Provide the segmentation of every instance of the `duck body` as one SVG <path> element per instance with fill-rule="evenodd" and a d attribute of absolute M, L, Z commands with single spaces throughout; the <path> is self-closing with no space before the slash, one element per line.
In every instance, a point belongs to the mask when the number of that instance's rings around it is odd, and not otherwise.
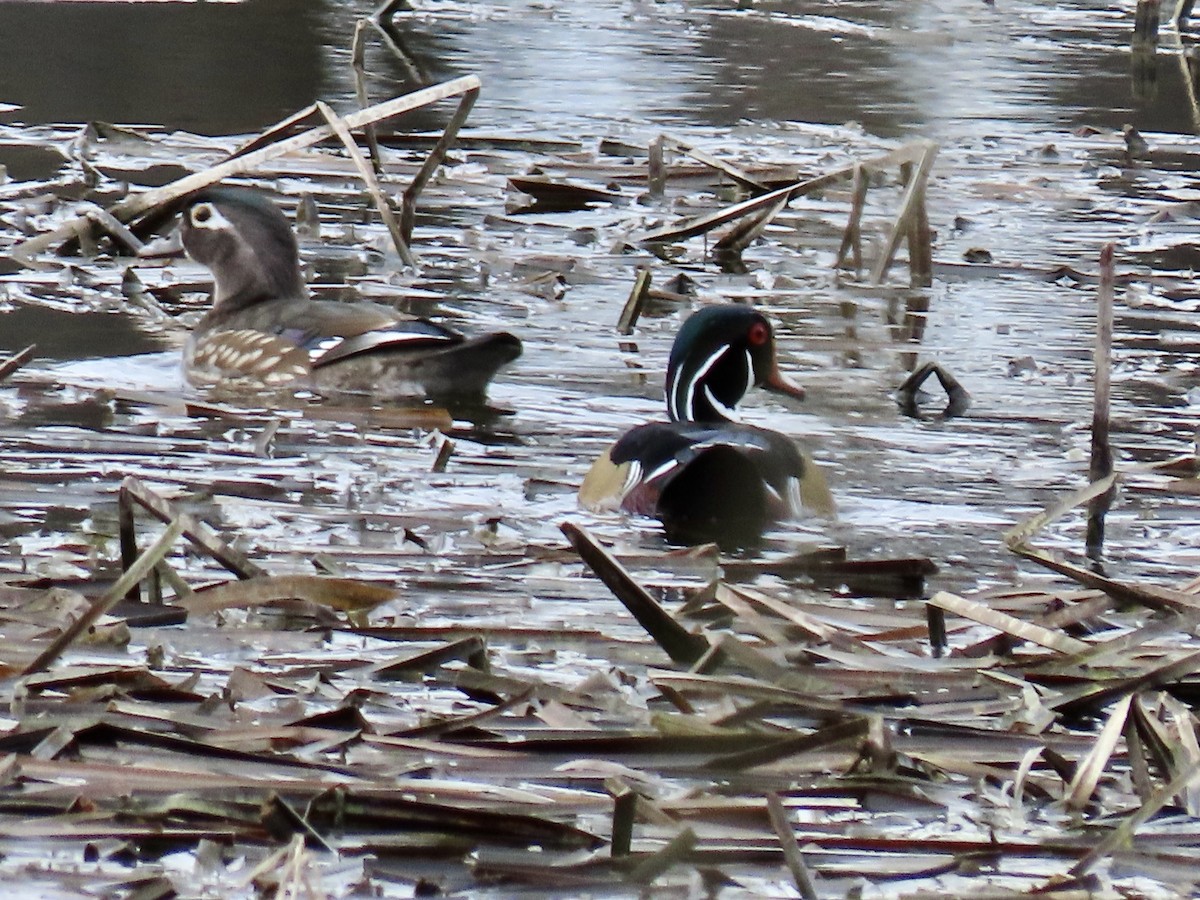
<path fill-rule="evenodd" d="M 244 188 L 210 188 L 190 198 L 183 210 L 179 236 L 188 255 L 210 269 L 214 278 L 214 306 L 198 323 L 184 348 L 184 370 L 189 382 L 198 385 L 236 385 L 257 388 L 309 387 L 326 394 L 360 394 L 383 400 L 414 397 L 453 398 L 482 397 L 498 370 L 521 355 L 521 342 L 504 331 L 469 338 L 449 328 L 421 318 L 408 317 L 380 304 L 311 299 L 301 274 L 296 239 L 283 212 L 266 197 Z"/>
<path fill-rule="evenodd" d="M 770 524 L 801 513 L 800 485 L 806 474 L 806 462 L 793 441 L 784 435 L 766 429 L 732 423 L 720 426 L 677 422 L 654 422 L 635 427 L 619 439 L 609 451 L 609 459 L 614 466 L 628 465 L 631 481 L 619 504 L 627 511 L 660 519 L 668 541 L 684 544 L 709 541 L 736 546 L 754 544 Z"/>
<path fill-rule="evenodd" d="M 240 309 L 213 309 L 198 324 L 184 347 L 184 368 L 189 381 L 197 386 L 238 383 L 265 388 L 307 385 L 324 394 L 365 394 L 381 399 L 429 397 L 483 396 L 497 371 L 520 355 L 521 343 L 509 333 L 494 333 L 472 338 L 428 320 L 398 318 L 395 312 L 377 304 L 274 297 Z"/>
<path fill-rule="evenodd" d="M 665 388 L 668 414 L 673 421 L 645 423 L 626 432 L 593 466 L 580 490 L 581 501 L 592 509 L 618 506 L 626 511 L 659 519 L 668 540 L 674 543 L 716 542 L 726 549 L 752 547 L 772 523 L 801 514 L 802 507 L 831 515 L 834 503 L 822 475 L 791 438 L 780 433 L 734 421 L 737 405 L 754 385 L 802 399 L 804 390 L 782 376 L 776 365 L 773 333 L 765 317 L 747 306 L 725 305 L 704 308 L 688 319 L 678 333 L 669 359 Z"/>

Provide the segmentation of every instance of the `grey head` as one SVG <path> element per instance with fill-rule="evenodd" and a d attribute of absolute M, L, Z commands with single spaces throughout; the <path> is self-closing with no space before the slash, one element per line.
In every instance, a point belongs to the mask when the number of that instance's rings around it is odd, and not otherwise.
<path fill-rule="evenodd" d="M 190 257 L 208 268 L 214 277 L 214 309 L 224 312 L 248 307 L 258 302 L 281 298 L 306 298 L 307 292 L 299 266 L 298 246 L 289 221 L 277 205 L 256 191 L 232 187 L 215 187 L 206 189 L 190 198 L 183 209 L 180 230 L 183 245 Z"/>

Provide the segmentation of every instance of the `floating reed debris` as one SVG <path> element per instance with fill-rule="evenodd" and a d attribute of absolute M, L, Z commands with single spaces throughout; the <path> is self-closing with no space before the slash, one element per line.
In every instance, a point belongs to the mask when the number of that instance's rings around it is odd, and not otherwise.
<path fill-rule="evenodd" d="M 16 354 L 0 362 L 0 382 L 2 382 L 19 369 L 26 363 L 33 358 L 36 349 L 36 345 L 29 345 Z"/>
<path fill-rule="evenodd" d="M 772 792 L 767 794 L 767 806 L 772 826 L 779 839 L 789 869 L 803 900 L 817 900 L 819 895 L 813 882 L 812 877 L 796 839 L 785 808 L 778 794 Z"/>
<path fill-rule="evenodd" d="M 766 193 L 770 188 L 740 168 L 676 137 L 661 135 L 651 143 L 661 147 L 669 147 L 687 155 L 727 176 L 740 186 L 757 194 Z"/>
<path fill-rule="evenodd" d="M 24 669 L 21 674 L 26 676 L 43 671 L 59 658 L 64 651 L 82 636 L 84 632 L 115 606 L 137 583 L 147 576 L 169 551 L 183 531 L 183 523 L 175 519 L 153 544 L 129 566 L 115 585 L 93 603 L 84 614 L 69 624 L 51 644 L 42 651 Z"/>

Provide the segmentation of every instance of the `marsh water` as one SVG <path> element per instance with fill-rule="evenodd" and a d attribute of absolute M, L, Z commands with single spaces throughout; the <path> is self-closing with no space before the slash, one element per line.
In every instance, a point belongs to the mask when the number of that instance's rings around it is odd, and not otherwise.
<path fill-rule="evenodd" d="M 1193 308 L 1188 285 L 1194 245 L 1194 101 L 1183 60 L 1165 44 L 1151 70 L 1131 64 L 1129 4 L 943 1 L 925 2 L 763 2 L 743 8 L 717 2 L 431 2 L 395 17 L 396 36 L 408 59 L 372 45 L 366 57 L 372 95 L 378 99 L 471 72 L 485 84 L 467 127 L 496 134 L 595 144 L 606 137 L 641 142 L 664 131 L 718 151 L 726 144 L 779 161 L 792 143 L 810 148 L 827 135 L 866 154 L 916 136 L 942 146 L 928 198 L 938 269 L 932 288 L 909 289 L 898 269 L 885 288 L 833 276 L 828 248 L 788 240 L 787 252 L 746 252 L 749 274 L 726 276 L 695 254 L 681 268 L 698 282 L 697 303 L 736 297 L 762 304 L 779 323 L 783 365 L 809 388 L 809 402 L 795 408 L 752 397 L 747 418 L 798 436 L 828 471 L 842 512 L 837 523 L 811 522 L 781 532 L 772 549 L 833 540 L 879 556 L 929 554 L 952 584 L 1021 580 L 1018 564 L 1001 549 L 1001 531 L 1085 478 L 1095 287 L 1045 275 L 1062 265 L 1093 273 L 1100 245 L 1115 240 L 1119 270 L 1179 276 L 1180 290 L 1133 281 L 1118 299 L 1114 418 L 1118 462 L 1153 460 L 1191 449 L 1194 423 Z M 361 5 L 263 1 L 240 4 L 0 4 L 0 34 L 10 37 L 0 65 L 0 100 L 18 107 L 4 114 L 0 156 L 11 180 L 51 179 L 67 162 L 21 137 L 38 127 L 102 119 L 219 136 L 259 130 L 317 98 L 353 107 L 349 44 Z M 479 273 L 448 266 L 433 275 L 449 299 L 429 311 L 468 317 L 469 328 L 510 327 L 526 340 L 527 354 L 494 391 L 493 402 L 517 412 L 466 441 L 508 445 L 504 487 L 477 473 L 468 482 L 421 479 L 396 450 L 404 497 L 382 490 L 382 506 L 437 510 L 445 522 L 495 506 L 520 540 L 550 541 L 554 522 L 578 515 L 570 489 L 607 437 L 658 412 L 662 366 L 686 305 L 643 318 L 632 354 L 613 332 L 625 284 L 580 278 L 557 300 L 517 294 L 509 282 L 481 291 Z M 39 344 L 38 363 L 67 382 L 185 391 L 173 361 L 136 312 L 74 310 L 12 286 L 0 335 L 0 350 Z M 1110 525 L 1110 557 L 1133 570 L 1187 571 L 1197 522 L 1187 498 L 1150 490 L 1118 504 Z M 906 419 L 891 394 L 917 360 L 936 360 L 961 379 L 974 399 L 969 415 L 950 421 Z M 598 527 L 641 546 L 659 546 L 654 523 L 598 521 Z M 1126 161 L 1121 126 L 1143 131 L 1152 149 Z M 459 212 L 427 211 L 427 239 L 435 244 Z M 984 248 L 997 265 L 973 270 L 961 261 L 971 248 Z M 405 126 L 440 127 L 423 112 Z M 27 420 L 53 428 L 53 409 Z M 1059 535 L 1065 548 L 1079 537 L 1069 528 Z"/>
<path fill-rule="evenodd" d="M 13 694 L 5 737 L 82 706 L 151 729 L 174 723 L 181 708 L 187 737 L 233 723 L 232 745 L 262 748 L 244 729 L 361 707 L 384 734 L 494 705 L 445 677 L 383 682 L 363 668 L 476 628 L 495 632 L 488 659 L 508 677 L 567 688 L 545 721 L 496 707 L 495 731 L 649 734 L 663 652 L 567 547 L 558 525 L 569 519 L 598 534 L 673 611 L 718 576 L 713 555 L 671 555 L 655 521 L 578 509 L 575 491 L 592 460 L 626 427 L 664 414 L 660 388 L 673 335 L 692 308 L 729 299 L 756 304 L 777 323 L 782 368 L 808 388 L 804 404 L 752 394 L 745 419 L 796 436 L 828 475 L 840 514 L 782 524 L 726 574 L 837 620 L 846 633 L 901 636 L 917 649 L 871 656 L 939 677 L 925 642 L 923 605 L 886 593 L 868 597 L 755 568 L 811 548 L 840 544 L 856 559 L 928 557 L 939 567 L 926 589 L 1073 588 L 1007 551 L 1003 532 L 1086 484 L 1099 251 L 1114 243 L 1119 274 L 1113 359 L 1113 444 L 1118 467 L 1129 472 L 1109 520 L 1103 566 L 1111 576 L 1176 585 L 1194 576 L 1200 535 L 1193 480 L 1135 468 L 1193 452 L 1200 401 L 1196 287 L 1200 110 L 1183 36 L 1164 27 L 1156 56 L 1130 53 L 1134 2 L 1010 0 L 661 0 L 420 0 L 393 19 L 393 49 L 368 32 L 365 87 L 372 103 L 469 73 L 483 84 L 460 141 L 420 201 L 413 241 L 421 272 L 402 267 L 352 166 L 335 146 L 288 157 L 242 179 L 274 194 L 290 213 L 312 193 L 323 227 L 301 241 L 309 281 L 322 296 L 368 297 L 477 331 L 503 327 L 524 339 L 525 355 L 494 385 L 491 410 L 402 409 L 197 391 L 179 373 L 182 335 L 207 305 L 205 270 L 188 262 L 147 262 L 98 246 L 42 250 L 28 267 L 12 257 L 17 246 L 68 221 L 78 201 L 102 205 L 216 164 L 248 137 L 320 98 L 344 113 L 359 106 L 349 51 L 357 22 L 374 2 L 251 0 L 242 3 L 0 2 L 0 357 L 36 343 L 34 359 L 0 383 L 0 584 L 101 592 L 117 573 L 116 491 L 130 474 L 208 523 L 273 574 L 331 572 L 394 586 L 401 596 L 372 613 L 387 638 L 350 629 L 340 616 L 231 610 L 174 627 L 135 629 L 128 646 L 72 648 L 79 669 L 151 668 L 215 705 L 168 693 L 169 713 L 99 693 Z M 710 171 L 677 154 L 665 198 L 645 196 L 645 147 L 664 133 L 737 165 L 815 176 L 923 139 L 939 145 L 927 195 L 935 267 L 931 286 L 912 286 L 902 258 L 881 284 L 833 264 L 851 200 L 845 188 L 796 199 L 743 254 L 744 270 L 721 269 L 698 237 L 656 255 L 630 238 L 739 198 Z M 423 746 L 378 754 L 322 741 L 299 754 L 363 765 L 398 795 L 428 776 L 454 802 L 502 789 L 588 790 L 587 812 L 561 816 L 609 834 L 608 760 L 577 776 L 550 757 L 437 757 Z M 5 830 L 4 871 L 10 881 L 57 869 L 91 896 L 100 868 L 125 872 L 116 852 L 91 868 L 93 807 L 74 796 L 73 756 L 43 781 L 6 762 L 6 821 L 52 820 L 45 830 Z M 886 794 L 845 799 L 860 834 L 949 834 L 993 843 L 1004 823 L 963 804 L 907 818 Z M 717 793 L 760 797 L 792 776 L 741 783 L 656 760 L 639 772 L 618 756 L 622 776 L 702 806 Z M 212 896 L 250 895 L 245 870 L 276 837 L 259 835 L 206 874 L 194 833 L 162 865 L 190 886 L 209 877 Z M 973 398 L 966 415 L 945 419 L 934 386 L 919 418 L 904 415 L 892 395 L 921 362 L 936 362 L 957 377 Z M 516 206 L 506 177 L 533 173 L 607 190 L 615 199 L 558 212 Z M 1093 838 L 1103 803 L 1070 821 L 1027 805 L 1007 833 Z M 514 896 L 508 885 L 477 882 L 456 855 L 430 863 L 417 835 L 404 865 L 428 865 L 466 896 Z M 894 175 L 872 186 L 864 232 L 868 268 L 901 194 Z M 664 289 L 628 336 L 616 333 L 617 318 L 641 267 Z M 1081 563 L 1084 523 L 1077 510 L 1052 523 L 1035 542 Z M 176 547 L 170 563 L 191 586 L 230 578 L 206 555 Z M 98 804 L 111 801 L 131 756 L 102 737 L 83 762 L 117 760 L 113 782 L 86 782 Z M 845 896 L 875 861 L 821 862 L 824 896 Z M 392 137 L 384 186 L 399 193 L 422 144 Z M 53 629 L 19 609 L 5 666 Z M 966 708 L 975 688 L 932 678 L 926 709 Z M 892 703 L 881 669 L 864 672 L 850 699 Z M 400 131 L 438 132 L 449 118 L 445 104 L 403 118 Z M 428 887 L 383 859 L 381 880 L 402 897 Z M 351 895 L 364 861 L 323 860 Z M 598 686 L 604 702 L 582 714 L 566 712 L 570 694 Z M 794 896 L 774 857 L 758 876 L 779 896 Z M 249 670 L 263 679 L 261 695 L 229 699 L 230 687 Z M 1062 861 L 1029 858 L 1017 878 L 1022 889 Z M 1016 771 L 983 739 L 963 757 Z M 57 766 L 66 724 L 30 755 Z M 180 789 L 177 759 L 146 795 Z M 820 758 L 812 770 L 856 773 L 857 762 Z M 870 897 L 917 888 L 903 881 L 872 883 Z M 66 801 L 26 799 L 57 779 Z M 1000 736 L 1029 737 L 1017 707 Z M 802 816 L 837 830 L 834 807 Z M 928 860 L 913 878 L 945 889 Z M 85 822 L 81 832 L 56 831 L 66 812 Z M 958 778 L 970 803 L 982 775 Z M 274 769 L 251 787 L 275 790 Z M 801 645 L 787 665 L 809 666 Z M 698 881 L 667 895 L 697 896 Z"/>
<path fill-rule="evenodd" d="M 664 131 L 719 152 L 724 144 L 779 160 L 792 144 L 810 149 L 825 137 L 868 154 L 914 136 L 935 139 L 941 149 L 928 195 L 938 271 L 931 288 L 910 289 L 896 272 L 884 288 L 833 275 L 828 246 L 805 247 L 803 235 L 746 256 L 749 274 L 725 275 L 694 252 L 680 267 L 698 283 L 697 303 L 738 298 L 762 304 L 779 323 L 783 365 L 810 388 L 802 408 L 752 397 L 747 418 L 800 437 L 834 481 L 840 519 L 781 529 L 772 551 L 824 541 L 843 542 L 875 556 L 929 554 L 952 584 L 1020 581 L 1020 567 L 1001 548 L 1001 531 L 1084 479 L 1094 317 L 1093 284 L 1047 276 L 1062 265 L 1093 273 L 1100 245 L 1115 240 L 1119 270 L 1179 277 L 1170 291 L 1136 279 L 1118 297 L 1114 415 L 1118 462 L 1154 460 L 1191 449 L 1195 414 L 1193 297 L 1188 286 L 1194 254 L 1195 107 L 1186 64 L 1165 35 L 1157 62 L 1135 66 L 1129 53 L 1130 5 L 1098 2 L 762 2 L 741 8 L 722 2 L 430 2 L 395 17 L 396 37 L 406 59 L 375 43 L 367 51 L 370 90 L 377 99 L 471 72 L 485 84 L 468 126 L 479 132 L 595 144 L 604 137 L 643 142 Z M 31 137 L 36 128 L 99 120 L 217 135 L 255 132 L 317 98 L 353 107 L 349 38 L 366 5 L 259 1 L 242 4 L 0 4 L 0 101 L 16 106 L 4 114 L 0 158 L 12 180 L 52 179 L 67 163 Z M 660 411 L 659 386 L 667 348 L 689 305 L 648 314 L 630 345 L 613 334 L 625 284 L 578 277 L 560 298 L 536 298 L 503 282 L 481 291 L 479 274 L 450 263 L 429 276 L 447 300 L 427 310 L 466 318 L 470 328 L 509 327 L 526 340 L 527 355 L 497 387 L 492 400 L 517 411 L 479 433 L 460 423 L 465 448 L 508 448 L 501 478 L 424 479 L 398 448 L 382 480 L 405 488 L 379 491 L 380 508 L 435 509 L 441 522 L 496 509 L 519 540 L 552 541 L 553 523 L 579 514 L 571 489 L 607 437 Z M 37 364 L 69 385 L 173 389 L 185 396 L 173 359 L 137 312 L 77 310 L 33 289 L 9 286 L 0 349 L 40 346 Z M 1189 499 L 1153 489 L 1130 494 L 1111 516 L 1109 557 L 1122 570 L 1188 571 L 1196 524 Z M 937 360 L 962 380 L 974 399 L 970 414 L 950 421 L 905 419 L 891 395 L 915 361 Z M 641 546 L 660 547 L 654 523 L 599 520 L 597 527 Z M 13 511 L 13 554 L 32 553 L 41 524 Z M 428 242 L 477 213 L 425 210 Z M 54 406 L 9 424 L 74 427 L 79 403 L 55 423 Z M 1151 149 L 1130 161 L 1119 130 L 1128 123 L 1145 134 Z M 962 265 L 966 250 L 988 250 L 995 266 Z M 152 410 L 123 410 L 107 425 L 119 434 L 123 415 L 154 419 Z M 83 490 L 82 517 L 110 483 Z M 431 114 L 420 113 L 405 126 L 440 127 Z M 1079 536 L 1066 527 L 1057 538 L 1069 549 Z M 64 483 L 64 506 L 80 486 Z"/>

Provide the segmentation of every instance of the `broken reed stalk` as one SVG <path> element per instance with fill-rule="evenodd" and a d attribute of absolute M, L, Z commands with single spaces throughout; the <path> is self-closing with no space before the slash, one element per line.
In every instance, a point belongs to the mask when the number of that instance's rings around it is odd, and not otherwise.
<path fill-rule="evenodd" d="M 1091 801 L 1103 772 L 1116 749 L 1117 743 L 1125 730 L 1125 725 L 1134 696 L 1132 692 L 1119 699 L 1102 729 L 1092 749 L 1077 766 L 1075 775 L 1065 792 L 1065 805 L 1071 810 L 1082 811 Z"/>
<path fill-rule="evenodd" d="M 584 562 L 628 609 L 642 626 L 677 664 L 690 666 L 700 659 L 709 648 L 709 642 L 705 637 L 689 632 L 664 610 L 612 555 L 599 544 L 587 531 L 571 522 L 563 522 L 560 527 Z"/>
<path fill-rule="evenodd" d="M 305 818 L 285 800 L 276 793 L 272 793 L 263 805 L 260 814 L 261 822 L 278 837 L 289 835 L 293 838 L 302 838 L 297 842 L 292 845 L 300 852 L 307 842 L 311 842 L 327 853 L 332 854 L 336 852 Z M 284 892 L 283 896 L 298 896 L 298 894 Z"/>
<path fill-rule="evenodd" d="M 315 116 L 318 112 L 314 103 L 290 114 L 262 131 L 253 138 L 234 149 L 226 158 L 225 162 L 240 158 L 283 140 L 289 132 L 298 127 L 306 120 Z"/>
<path fill-rule="evenodd" d="M 685 860 L 695 847 L 698 841 L 697 835 L 692 828 L 686 827 L 656 853 L 650 855 L 629 871 L 627 877 L 629 881 L 640 884 L 649 884 L 677 863 Z"/>
<path fill-rule="evenodd" d="M 531 686 L 523 690 L 489 708 L 476 712 L 453 717 L 397 731 L 389 732 L 389 736 L 395 738 L 433 738 L 442 735 L 479 726 L 530 700 L 537 692 L 537 686 Z M 481 672 L 486 674 L 485 669 L 475 666 Z"/>
<path fill-rule="evenodd" d="M 368 19 L 359 19 L 356 23 L 352 44 L 351 64 L 354 74 L 356 97 L 361 110 L 369 106 L 365 74 L 365 46 L 364 35 L 367 28 L 372 27 Z M 374 123 L 365 124 L 363 130 L 373 170 L 377 176 L 383 174 L 382 161 Z"/>
<path fill-rule="evenodd" d="M 1092 482 L 1072 492 L 1068 496 L 1005 532 L 1002 538 L 1010 551 L 1018 552 L 1027 547 L 1032 538 L 1047 526 L 1081 504 L 1111 489 L 1118 479 L 1115 474 L 1101 480 Z"/>
<path fill-rule="evenodd" d="M 633 828 L 638 804 L 638 795 L 622 779 L 613 778 L 610 785 L 606 780 L 606 787 L 613 799 L 613 814 L 610 844 L 610 853 L 613 858 L 627 856 L 631 853 Z"/>
<path fill-rule="evenodd" d="M 143 242 L 123 223 L 103 208 L 89 204 L 84 214 L 89 222 L 109 235 L 118 243 L 124 246 L 131 254 L 136 256 L 143 247 Z"/>
<path fill-rule="evenodd" d="M 1196 612 L 1200 605 L 1195 595 L 1150 584 L 1141 585 L 1130 582 L 1121 582 L 1058 559 L 1042 551 L 1022 544 L 1008 548 L 1013 552 L 1056 572 L 1072 579 L 1084 587 L 1102 591 L 1120 603 L 1134 603 L 1153 610 L 1187 614 Z"/>
<path fill-rule="evenodd" d="M 0 382 L 4 381 L 7 377 L 19 369 L 27 362 L 32 359 L 36 349 L 36 344 L 30 345 L 0 364 Z"/>
<path fill-rule="evenodd" d="M 752 217 L 746 217 L 726 231 L 713 247 L 713 255 L 730 254 L 737 256 L 760 236 L 773 219 L 787 206 L 788 197 L 782 197 L 765 210 Z"/>
<path fill-rule="evenodd" d="M 698 148 L 677 138 L 663 135 L 656 139 L 662 143 L 668 143 L 675 149 L 714 169 L 723 173 L 743 187 L 758 194 L 767 192 L 769 188 L 745 171 Z"/>
<path fill-rule="evenodd" d="M 1114 282 L 1113 244 L 1109 243 L 1102 248 L 1100 256 L 1100 282 L 1097 294 L 1097 328 L 1094 352 L 1095 369 L 1094 384 L 1094 397 L 1089 478 L 1093 483 L 1109 477 L 1113 472 L 1113 460 L 1110 442 L 1111 354 L 1113 327 Z M 1114 490 L 1110 489 L 1089 501 L 1086 537 L 1086 553 L 1093 559 L 1099 558 L 1103 551 L 1105 516 L 1113 500 Z"/>
<path fill-rule="evenodd" d="M 470 660 L 482 661 L 482 665 L 473 666 L 485 672 L 488 667 L 486 657 L 486 643 L 480 635 L 470 635 L 386 664 L 373 667 L 371 676 L 384 680 L 401 680 L 418 677 L 433 671 L 452 661 L 463 661 L 471 664 Z"/>
<path fill-rule="evenodd" d="M 444 473 L 455 448 L 454 441 L 442 435 L 435 458 L 431 466 L 430 471 L 434 473 Z"/>
<path fill-rule="evenodd" d="M 914 221 L 922 215 L 919 208 L 924 205 L 925 187 L 938 151 L 938 145 L 931 141 L 921 142 L 923 149 L 916 169 L 910 168 L 910 174 L 891 230 L 885 242 L 883 250 L 872 269 L 870 280 L 872 284 L 881 284 L 893 261 L 902 239 L 911 235 Z M 910 253 L 910 268 L 913 261 Z"/>
<path fill-rule="evenodd" d="M 945 620 L 945 612 L 942 608 L 926 603 L 927 628 L 932 656 L 936 659 L 943 656 L 947 643 L 947 636 Z"/>
<path fill-rule="evenodd" d="M 335 136 L 334 127 L 327 123 L 234 157 L 203 171 L 191 174 L 167 185 L 131 195 L 107 210 L 120 221 L 127 222 L 148 211 L 184 197 L 229 177 L 253 171 L 267 161 L 319 144 Z M 342 117 L 343 124 L 349 130 L 384 121 L 454 96 L 463 96 L 459 111 L 469 96 L 472 105 L 482 83 L 477 76 L 468 75 L 387 101 Z M 82 221 L 91 227 L 86 214 L 81 214 L 50 232 L 36 236 L 10 249 L 8 254 L 24 265 L 39 253 L 75 236 Z M 314 107 L 288 118 L 285 122 L 293 125 L 313 112 Z M 450 132 L 449 128 L 425 162 L 426 168 Z M 415 195 L 411 186 L 405 197 L 406 204 L 415 203 Z M 271 128 L 272 132 L 284 130 L 282 125 Z"/>
<path fill-rule="evenodd" d="M 890 153 L 810 179 L 770 191 L 678 226 L 660 229 L 633 239 L 639 245 L 673 242 L 704 234 L 719 226 L 765 210 L 771 211 L 760 223 L 764 227 L 771 217 L 795 198 L 854 177 L 861 169 L 876 170 L 898 163 L 907 174 L 905 188 L 898 211 L 881 254 L 872 269 L 871 283 L 881 283 L 893 261 L 901 240 L 908 239 L 910 251 L 910 281 L 923 286 L 932 282 L 932 237 L 925 205 L 926 186 L 939 146 L 931 141 L 916 141 Z M 843 261 L 847 243 L 853 246 L 852 224 L 847 227 L 848 242 L 844 237 L 838 265 Z M 862 211 L 851 210 L 851 224 Z M 861 187 L 856 187 L 856 193 L 866 190 L 865 179 Z"/>
<path fill-rule="evenodd" d="M 343 120 L 324 101 L 317 101 L 315 105 L 338 136 L 363 180 L 390 235 L 394 246 L 405 265 L 418 270 L 419 265 L 402 233 L 401 226 L 392 209 L 388 199 L 382 190 L 374 171 L 358 147 L 355 139 Z"/>
<path fill-rule="evenodd" d="M 660 229 L 631 239 L 633 243 L 641 245 L 679 241 L 703 234 L 722 225 L 771 206 L 783 195 L 789 201 L 848 179 L 853 176 L 854 166 L 848 166 L 829 173 L 779 188 L 762 195 L 688 221 L 681 225 Z M 883 155 L 858 163 L 870 170 L 877 170 L 920 159 L 931 142 L 922 141 L 909 144 Z"/>
<path fill-rule="evenodd" d="M 443 162 L 458 133 L 465 123 L 479 95 L 479 87 L 462 92 L 459 103 L 438 140 L 427 156 L 425 161 L 410 183 L 403 196 L 400 220 L 402 233 L 406 241 L 410 241 L 415 222 L 415 211 L 417 199 L 436 170 Z"/>
<path fill-rule="evenodd" d="M 834 265 L 835 270 L 842 267 L 849 252 L 853 252 L 853 261 L 856 274 L 860 272 L 862 267 L 861 222 L 869 183 L 864 166 L 856 163 L 853 168 L 852 183 L 852 207 Z"/>
<path fill-rule="evenodd" d="M 1196 66 L 1197 58 L 1191 47 L 1185 47 L 1179 30 L 1180 26 L 1176 19 L 1176 27 L 1171 33 L 1174 45 L 1172 55 L 1176 60 L 1179 71 L 1180 79 L 1185 89 L 1185 93 L 1192 124 L 1193 131 L 1200 131 L 1200 102 L 1197 97 L 1197 74 Z"/>
<path fill-rule="evenodd" d="M 1143 48 L 1157 45 L 1160 19 L 1160 0 L 1138 0 L 1135 12 L 1133 43 L 1134 48 Z"/>
<path fill-rule="evenodd" d="M 910 285 L 916 287 L 928 287 L 932 285 L 933 262 L 932 255 L 932 234 L 929 222 L 926 201 L 927 175 L 917 187 L 914 213 L 909 222 L 909 229 L 906 237 L 910 267 Z"/>
<path fill-rule="evenodd" d="M 30 675 L 44 670 L 52 663 L 91 626 L 114 606 L 127 594 L 131 587 L 147 576 L 169 551 L 183 531 L 184 526 L 180 518 L 170 523 L 159 539 L 137 559 L 108 591 L 91 604 L 88 610 L 72 623 L 22 671 L 22 675 Z"/>
<path fill-rule="evenodd" d="M 944 591 L 939 591 L 927 600 L 927 604 L 955 614 L 1003 632 L 1014 637 L 1063 654 L 1072 655 L 1086 651 L 1090 645 L 1060 632 L 1042 627 L 990 607 Z"/>
<path fill-rule="evenodd" d="M 649 267 L 642 267 L 638 270 L 633 287 L 620 315 L 617 326 L 618 333 L 622 335 L 628 335 L 632 334 L 640 315 L 649 291 L 652 276 Z"/>
<path fill-rule="evenodd" d="M 408 0 L 385 0 L 372 14 L 372 18 L 378 21 L 384 21 L 389 20 L 400 11 L 411 11 L 412 7 Z"/>
<path fill-rule="evenodd" d="M 804 859 L 782 802 L 777 794 L 771 792 L 766 797 L 768 812 L 772 826 L 779 840 L 787 864 L 803 900 L 817 900 L 818 896 L 811 874 Z"/>
<path fill-rule="evenodd" d="M 666 174 L 664 159 L 664 145 L 666 137 L 661 135 L 650 141 L 648 148 L 648 193 L 653 198 L 660 198 L 665 194 Z"/>
<path fill-rule="evenodd" d="M 1183 679 L 1192 677 L 1200 666 L 1200 651 L 1166 660 L 1134 675 L 1107 680 L 1097 683 L 1089 683 L 1057 698 L 1046 705 L 1048 709 L 1057 713 L 1060 719 L 1072 720 L 1084 716 L 1098 716 L 1104 708 L 1128 695 L 1174 685 Z"/>
<path fill-rule="evenodd" d="M 1200 766 L 1185 766 L 1169 783 L 1165 785 L 1120 824 L 1105 836 L 1093 849 L 1068 870 L 1068 874 L 1074 877 L 1080 877 L 1087 874 L 1095 864 L 1109 855 L 1115 850 L 1131 841 L 1137 829 L 1155 815 L 1169 802 L 1192 785 L 1200 776 Z"/>
<path fill-rule="evenodd" d="M 239 551 L 230 546 L 206 525 L 189 513 L 177 514 L 168 502 L 149 489 L 136 476 L 127 476 L 122 483 L 117 497 L 122 536 L 120 541 L 123 568 L 128 569 L 137 555 L 136 539 L 133 530 L 132 504 L 136 503 L 162 522 L 167 523 L 177 520 L 181 523 L 183 537 L 242 580 L 269 574 Z"/>
<path fill-rule="evenodd" d="M 702 765 L 704 769 L 719 771 L 743 771 L 757 766 L 771 764 L 789 757 L 824 749 L 852 741 L 861 741 L 868 735 L 870 724 L 868 716 L 856 715 L 825 725 L 813 732 L 785 737 L 768 745 L 715 757 Z"/>
<path fill-rule="evenodd" d="M 426 84 L 429 80 L 415 58 L 403 45 L 401 37 L 389 20 L 379 20 L 372 18 L 370 23 L 381 38 L 383 43 L 393 54 L 405 69 L 408 80 L 416 84 Z"/>

